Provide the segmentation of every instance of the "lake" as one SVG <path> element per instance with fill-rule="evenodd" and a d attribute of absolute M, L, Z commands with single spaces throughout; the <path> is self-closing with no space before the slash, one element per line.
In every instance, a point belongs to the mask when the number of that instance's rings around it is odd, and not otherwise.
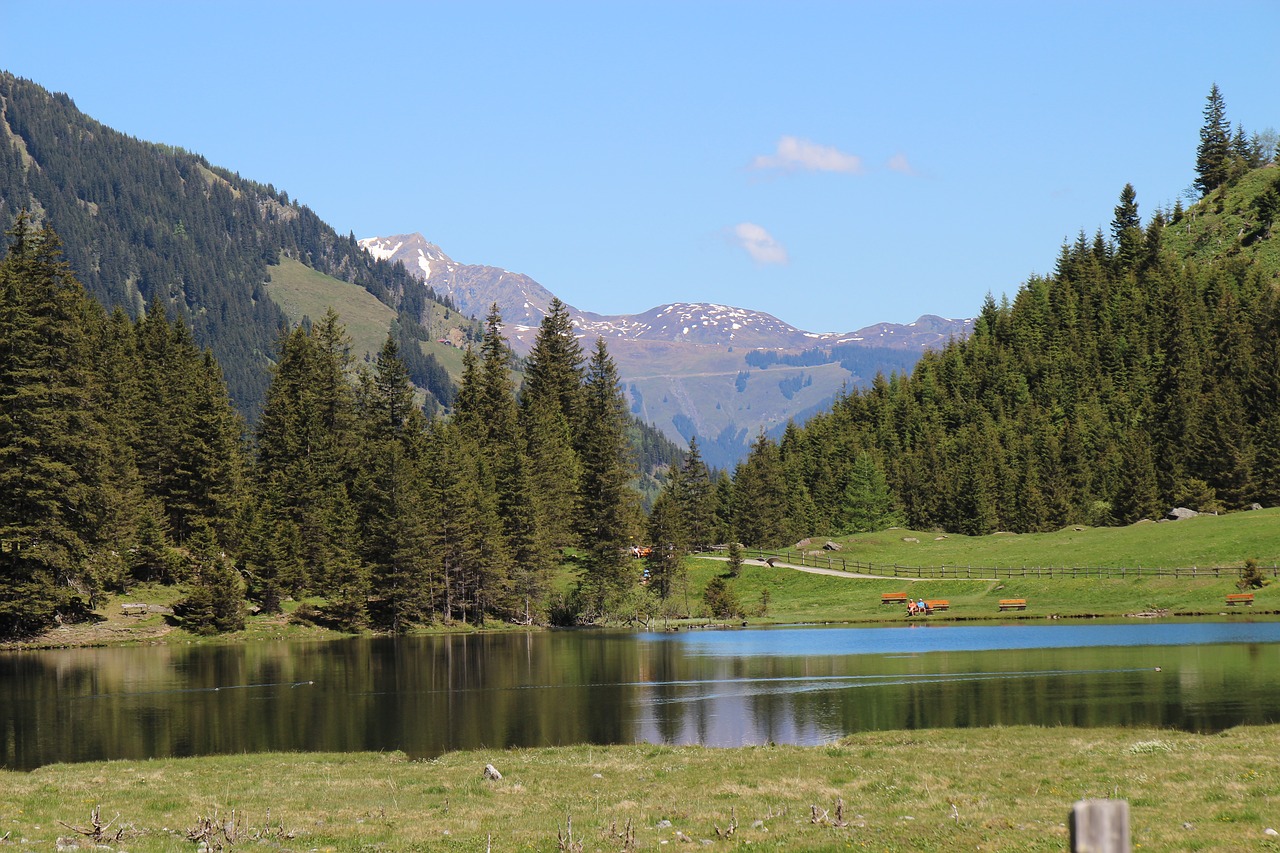
<path fill-rule="evenodd" d="M 1159 726 L 1209 733 L 1240 724 L 1280 723 L 1280 622 L 1048 623 L 974 626 L 928 625 L 858 628 L 804 627 L 653 633 L 562 631 L 210 646 L 170 645 L 0 653 L 0 763 L 13 770 L 58 762 L 267 751 L 401 750 L 420 758 L 455 749 L 645 742 L 731 746 L 772 742 L 813 745 L 866 730 L 1005 725 Z"/>

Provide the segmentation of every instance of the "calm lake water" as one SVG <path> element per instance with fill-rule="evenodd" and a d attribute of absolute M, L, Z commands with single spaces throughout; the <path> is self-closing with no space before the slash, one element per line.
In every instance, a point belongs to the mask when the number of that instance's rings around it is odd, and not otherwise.
<path fill-rule="evenodd" d="M 307 644 L 59 650 L 0 654 L 0 765 L 23 770 L 54 762 L 283 750 L 321 751 L 400 750 L 419 758 L 461 748 L 650 742 L 726 746 L 767 743 L 817 744 L 865 730 L 1005 725 L 1152 725 L 1210 732 L 1244 723 L 1280 722 L 1280 622 L 1064 624 L 858 628 L 782 628 L 635 634 L 587 631 L 367 639 Z"/>

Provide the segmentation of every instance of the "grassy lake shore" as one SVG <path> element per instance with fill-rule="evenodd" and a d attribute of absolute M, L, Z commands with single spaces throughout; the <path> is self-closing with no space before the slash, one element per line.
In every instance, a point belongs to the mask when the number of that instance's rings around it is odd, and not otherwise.
<path fill-rule="evenodd" d="M 1135 850 L 1280 849 L 1280 791 L 1280 726 L 1258 726 L 1205 735 L 1146 728 L 1002 728 L 864 733 L 821 747 L 768 746 L 731 749 L 646 745 L 464 751 L 418 762 L 400 754 L 260 754 L 55 765 L 27 773 L 0 771 L 0 849 L 34 850 L 100 844 L 119 851 L 194 850 L 202 832 L 210 850 L 264 844 L 283 850 L 657 850 L 690 843 L 786 850 L 1063 850 L 1070 805 L 1079 798 L 1118 797 L 1129 801 Z M 901 608 L 880 605 L 881 592 L 951 600 L 951 610 L 930 621 L 1181 615 L 1238 619 L 1272 618 L 1280 609 L 1280 584 L 1258 588 L 1254 607 L 1225 608 L 1235 576 L 1185 578 L 942 580 L 872 579 L 812 574 L 750 560 L 730 583 L 752 624 L 829 622 L 859 624 L 902 622 Z M 916 565 L 1037 563 L 1044 565 L 1238 566 L 1251 557 L 1269 565 L 1277 549 L 1276 510 L 1166 525 L 973 539 L 893 531 L 840 539 L 845 554 L 861 560 Z M 328 639 L 342 635 L 293 622 L 285 615 L 251 617 L 245 631 L 214 638 L 196 637 L 168 624 L 161 614 L 124 615 L 124 601 L 167 606 L 181 594 L 170 587 L 140 587 L 104 603 L 96 624 L 63 626 L 23 647 Z M 696 602 L 707 583 L 727 570 L 722 560 L 689 559 L 689 597 Z M 1014 615 L 997 611 L 999 598 L 1027 598 L 1028 611 Z M 91 812 L 97 807 L 104 830 L 94 839 Z M 499 781 L 482 777 L 490 762 L 504 774 Z M 486 630 L 527 630 L 490 623 Z M 435 630 L 476 630 L 474 626 L 445 626 Z M 705 618 L 674 625 L 706 625 Z"/>
<path fill-rule="evenodd" d="M 1025 727 L 866 733 L 822 747 L 771 746 L 729 749 L 644 745 L 453 752 L 429 761 L 412 761 L 400 754 L 262 754 L 48 766 L 29 773 L 0 772 L 0 848 L 45 849 L 91 829 L 90 812 L 99 806 L 102 824 L 115 819 L 99 841 L 118 851 L 191 850 L 206 819 L 221 826 L 234 819 L 234 849 L 264 842 L 276 850 L 659 850 L 694 845 L 792 850 L 1060 851 L 1067 848 L 1067 815 L 1076 799 L 1114 797 L 1129 801 L 1134 849 L 1219 851 L 1280 848 L 1266 830 L 1280 825 L 1280 726 L 1235 728 L 1212 736 L 1145 728 L 1074 729 Z M 499 781 L 483 778 L 486 763 L 502 772 Z M 230 847 L 221 829 L 210 839 Z"/>
<path fill-rule="evenodd" d="M 1167 524 L 1141 523 L 1122 528 L 1070 528 L 1050 533 L 972 537 L 895 529 L 834 539 L 842 548 L 835 556 L 884 566 L 1063 567 L 1223 568 L 1220 576 L 1099 578 L 1025 577 L 980 580 L 880 578 L 812 574 L 748 558 L 739 577 L 728 580 L 744 618 L 751 625 L 814 623 L 865 624 L 902 622 L 903 608 L 880 605 L 882 592 L 906 592 L 917 598 L 949 600 L 950 610 L 927 617 L 932 622 L 1060 618 L 1266 618 L 1280 615 L 1280 582 L 1256 590 L 1253 606 L 1226 606 L 1226 594 L 1236 592 L 1237 569 L 1250 559 L 1270 568 L 1280 562 L 1280 508 L 1197 518 Z M 262 640 L 320 640 L 349 636 L 289 619 L 298 602 L 288 602 L 284 614 L 249 616 L 245 630 L 215 637 L 201 637 L 173 626 L 159 613 L 125 616 L 120 605 L 129 601 L 167 607 L 182 596 L 180 588 L 141 585 L 127 594 L 108 597 L 96 611 L 99 621 L 58 627 L 28 641 L 0 645 L 0 649 L 44 648 L 165 643 L 235 643 Z M 689 582 L 681 606 L 696 614 L 707 583 L 728 571 L 724 560 L 690 556 L 687 560 Z M 490 620 L 482 626 L 456 624 L 431 626 L 422 632 L 527 630 L 527 626 Z M 712 624 L 712 620 L 697 618 L 648 620 L 649 627 L 694 627 Z M 997 603 L 1004 598 L 1026 598 L 1027 610 L 1001 613 Z M 566 568 L 557 585 L 571 585 L 572 569 Z M 637 580 L 643 564 L 636 561 Z"/>

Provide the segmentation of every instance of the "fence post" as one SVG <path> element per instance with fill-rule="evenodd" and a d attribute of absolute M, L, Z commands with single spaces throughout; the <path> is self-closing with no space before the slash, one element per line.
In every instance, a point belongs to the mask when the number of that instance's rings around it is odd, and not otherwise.
<path fill-rule="evenodd" d="M 1073 853 L 1127 853 L 1131 850 L 1129 834 L 1129 812 L 1127 800 L 1103 800 L 1078 800 L 1073 806 L 1070 817 L 1070 848 Z"/>

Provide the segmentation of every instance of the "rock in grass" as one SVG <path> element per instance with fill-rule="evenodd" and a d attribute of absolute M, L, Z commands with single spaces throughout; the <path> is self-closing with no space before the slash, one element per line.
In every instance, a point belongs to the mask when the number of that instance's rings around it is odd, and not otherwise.
<path fill-rule="evenodd" d="M 502 779 L 502 774 L 491 764 L 486 764 L 483 773 L 485 779 L 497 781 Z"/>

